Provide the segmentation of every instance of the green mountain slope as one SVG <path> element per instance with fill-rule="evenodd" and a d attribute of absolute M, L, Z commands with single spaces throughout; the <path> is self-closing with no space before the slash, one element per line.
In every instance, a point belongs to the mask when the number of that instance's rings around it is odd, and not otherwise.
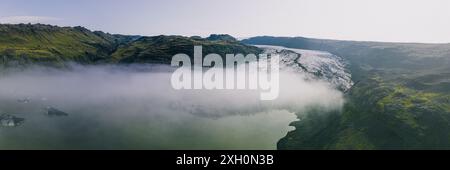
<path fill-rule="evenodd" d="M 9 66 L 22 65 L 36 63 L 46 63 L 54 65 L 62 65 L 67 61 L 71 61 L 81 63 L 94 63 L 105 60 L 108 60 L 109 56 L 115 49 L 119 41 L 120 36 L 117 36 L 100 32 L 93 32 L 81 27 L 58 27 L 54 26 L 37 24 L 33 25 L 27 24 L 21 24 L 17 25 L 0 25 L 0 65 Z"/>
<path fill-rule="evenodd" d="M 122 45 L 112 54 L 113 61 L 121 63 L 159 63 L 170 64 L 172 56 L 181 53 L 187 54 L 192 57 L 194 52 L 194 46 L 203 46 L 203 55 L 211 53 L 217 53 L 223 57 L 227 54 L 231 54 L 240 53 L 247 54 L 251 53 L 256 54 L 261 53 L 261 49 L 251 46 L 245 45 L 232 39 L 225 39 L 227 40 L 217 39 L 212 40 L 211 36 L 205 39 L 199 38 L 191 38 L 180 36 L 156 36 L 152 37 L 143 37 L 130 43 Z"/>
<path fill-rule="evenodd" d="M 297 128 L 278 142 L 278 149 L 450 149 L 450 44 L 387 43 L 346 41 L 311 39 L 299 37 L 294 38 L 282 37 L 257 37 L 242 41 L 251 44 L 277 45 L 295 48 L 328 51 L 343 57 L 349 62 L 349 68 L 355 82 L 359 82 L 346 96 L 347 101 L 341 112 L 324 113 L 319 111 L 314 111 L 302 117 L 301 121 L 291 123 Z"/>
<path fill-rule="evenodd" d="M 147 37 L 137 36 L 115 35 L 106 33 L 99 31 L 91 31 L 82 27 L 62 27 L 38 24 L 0 24 L 0 67 L 16 67 L 25 66 L 33 64 L 42 64 L 52 66 L 64 67 L 69 62 L 84 64 L 121 63 L 153 63 L 166 64 L 170 63 L 172 56 L 179 53 L 193 54 L 194 45 L 202 45 L 204 54 L 215 52 L 222 55 L 230 53 L 241 53 L 245 54 L 252 53 L 259 53 L 260 49 L 242 44 L 229 35 L 213 35 L 207 38 L 174 36 L 161 36 Z"/>

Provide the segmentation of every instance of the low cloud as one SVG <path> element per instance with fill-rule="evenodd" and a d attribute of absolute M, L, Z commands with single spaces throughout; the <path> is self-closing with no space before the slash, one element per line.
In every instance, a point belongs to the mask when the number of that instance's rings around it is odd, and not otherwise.
<path fill-rule="evenodd" d="M 130 67 L 112 66 L 75 66 L 69 70 L 58 70 L 39 67 L 20 71 L 15 69 L 0 75 L 0 113 L 9 113 L 26 119 L 23 125 L 15 129 L 0 129 L 0 148 L 19 149 L 274 149 L 277 140 L 285 135 L 289 129 L 288 124 L 296 119 L 294 113 L 305 113 L 312 107 L 327 109 L 340 109 L 344 101 L 341 92 L 333 88 L 326 82 L 306 80 L 301 73 L 280 72 L 280 96 L 274 101 L 260 101 L 260 91 L 252 90 L 173 90 L 170 79 L 174 67 L 157 65 L 149 66 L 144 65 Z M 69 117 L 51 118 L 46 117 L 44 107 L 51 106 L 68 113 Z M 17 102 L 22 99 L 30 99 L 29 103 Z"/>
<path fill-rule="evenodd" d="M 36 68 L 0 77 L 0 98 L 10 98 L 14 99 L 30 97 L 35 98 L 43 98 L 56 101 L 62 105 L 66 103 L 83 108 L 85 104 L 92 105 L 104 105 L 114 107 L 120 105 L 133 105 L 140 104 L 144 108 L 130 107 L 129 112 L 134 112 L 136 108 L 148 110 L 163 110 L 176 113 L 183 112 L 206 117 L 218 117 L 247 114 L 270 110 L 288 110 L 292 112 L 302 112 L 311 107 L 318 107 L 328 109 L 339 109 L 344 101 L 341 91 L 336 90 L 326 82 L 315 80 L 306 80 L 303 74 L 283 71 L 280 72 L 280 88 L 279 97 L 272 101 L 260 101 L 260 90 L 174 90 L 170 83 L 171 73 L 173 68 L 168 66 L 148 66 L 152 70 L 138 71 L 128 67 L 104 66 L 74 66 L 72 71 L 65 71 Z M 143 69 L 147 66 L 139 66 Z"/>

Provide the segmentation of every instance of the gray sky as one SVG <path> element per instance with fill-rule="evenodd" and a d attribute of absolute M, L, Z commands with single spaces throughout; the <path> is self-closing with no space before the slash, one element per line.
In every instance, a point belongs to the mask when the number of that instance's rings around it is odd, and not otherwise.
<path fill-rule="evenodd" d="M 199 35 L 204 36 L 214 33 L 226 33 L 238 37 L 248 37 L 262 35 L 285 36 L 302 36 L 320 38 L 355 40 L 388 41 L 403 42 L 450 42 L 450 1 L 446 0 L 126 0 L 0 0 L 0 23 L 38 22 L 68 26 L 80 25 L 95 30 L 100 30 L 112 33 L 148 35 L 172 34 L 181 35 Z"/>

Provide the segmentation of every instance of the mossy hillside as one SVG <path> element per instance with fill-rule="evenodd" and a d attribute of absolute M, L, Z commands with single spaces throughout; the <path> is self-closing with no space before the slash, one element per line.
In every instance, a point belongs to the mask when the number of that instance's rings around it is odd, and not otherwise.
<path fill-rule="evenodd" d="M 35 64 L 43 64 L 63 67 L 68 63 L 72 62 L 82 64 L 102 64 L 106 63 L 113 64 L 148 63 L 169 64 L 172 58 L 175 54 L 184 53 L 192 56 L 195 45 L 203 46 L 203 54 L 216 53 L 221 55 L 242 53 L 243 54 L 258 54 L 262 51 L 259 48 L 243 44 L 228 35 L 213 35 L 207 38 L 195 37 L 171 36 L 137 36 L 115 35 L 110 34 L 99 31 L 91 31 L 82 27 L 62 27 L 38 24 L 0 24 L 0 67 L 20 67 Z"/>
<path fill-rule="evenodd" d="M 297 128 L 279 142 L 278 147 L 281 149 L 423 149 L 450 148 L 450 106 L 450 102 L 442 102 L 450 99 L 449 94 L 415 90 L 398 83 L 390 81 L 384 81 L 379 75 L 375 75 L 363 81 L 347 95 L 347 101 L 341 112 L 319 112 L 309 112 L 301 121 L 291 124 Z M 314 143 L 306 142 L 315 139 L 323 139 Z"/>
<path fill-rule="evenodd" d="M 203 56 L 213 53 L 220 54 L 223 58 L 227 54 L 235 54 L 239 53 L 244 54 L 258 54 L 262 52 L 261 49 L 255 47 L 242 44 L 236 41 L 226 40 L 211 40 L 199 38 L 191 38 L 180 36 L 157 36 L 153 37 L 143 37 L 131 43 L 119 47 L 112 55 L 113 61 L 121 63 L 133 63 L 138 62 L 170 64 L 172 56 L 182 53 L 188 55 L 192 58 L 194 51 L 194 46 L 203 46 Z"/>
<path fill-rule="evenodd" d="M 33 25 L 29 24 L 7 25 L 0 25 L 0 56 L 2 57 L 0 61 L 7 65 L 9 62 L 23 64 L 39 62 L 60 63 L 67 61 L 72 61 L 82 63 L 94 63 L 100 60 L 107 60 L 109 55 L 114 50 L 117 43 L 116 38 L 112 35 L 101 32 L 93 32 L 81 27 L 60 27 L 38 24 Z"/>

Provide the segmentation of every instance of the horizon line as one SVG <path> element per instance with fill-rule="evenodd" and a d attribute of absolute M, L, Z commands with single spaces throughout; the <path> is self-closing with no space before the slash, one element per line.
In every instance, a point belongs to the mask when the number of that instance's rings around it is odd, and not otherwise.
<path fill-rule="evenodd" d="M 294 35 L 265 35 L 243 36 L 235 36 L 231 34 L 227 33 L 210 33 L 208 36 L 179 34 L 157 34 L 151 35 L 135 34 L 117 33 L 113 33 L 106 31 L 101 30 L 91 29 L 85 26 L 77 25 L 70 25 L 72 26 L 66 25 L 66 26 L 54 24 L 46 23 L 0 23 L 0 25 L 42 25 L 58 27 L 63 28 L 70 28 L 81 27 L 87 29 L 92 32 L 98 31 L 113 35 L 136 36 L 148 37 L 163 36 L 178 36 L 189 37 L 198 36 L 202 38 L 206 38 L 211 35 L 229 35 L 235 38 L 239 41 L 252 38 L 259 37 L 263 37 L 286 38 L 301 38 L 317 40 L 334 41 L 356 42 L 373 43 L 382 43 L 405 44 L 418 44 L 441 45 L 450 45 L 450 42 L 428 42 L 406 41 L 393 41 L 371 40 L 362 40 L 348 39 L 332 38 L 318 37 L 314 37 Z"/>

